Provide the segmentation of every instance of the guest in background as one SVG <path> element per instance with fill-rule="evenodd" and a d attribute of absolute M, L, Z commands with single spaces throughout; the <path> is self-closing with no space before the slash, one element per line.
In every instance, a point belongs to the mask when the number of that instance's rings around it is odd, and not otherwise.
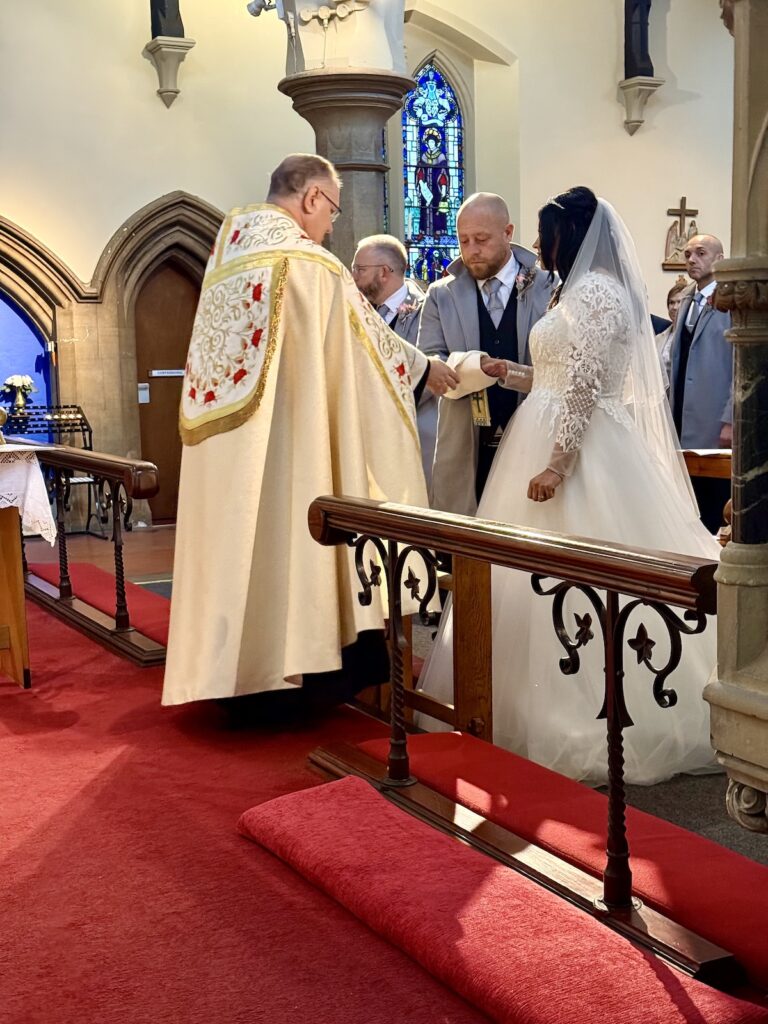
<path fill-rule="evenodd" d="M 732 440 L 732 384 L 733 352 L 724 334 L 731 326 L 731 315 L 714 309 L 713 300 L 716 284 L 713 267 L 723 255 L 723 244 L 713 235 L 699 234 L 688 240 L 684 250 L 687 272 L 693 283 L 681 295 L 681 302 L 671 344 L 670 401 L 681 449 L 707 449 L 730 448 Z M 723 509 L 729 495 L 729 481 L 695 477 L 693 482 L 703 521 L 713 533 L 722 525 Z"/>
<path fill-rule="evenodd" d="M 671 376 L 672 341 L 683 294 L 688 286 L 682 276 L 673 286 L 668 293 L 666 301 L 670 324 L 660 332 L 656 334 L 656 342 L 662 364 L 668 382 Z"/>
<path fill-rule="evenodd" d="M 407 250 L 395 236 L 381 234 L 367 237 L 359 241 L 351 269 L 355 281 L 359 289 L 377 310 L 391 329 L 402 338 L 416 345 L 423 302 L 426 295 L 413 281 L 405 277 L 408 267 Z M 418 399 L 417 416 L 423 468 L 428 487 L 431 480 L 437 425 L 438 398 L 434 392 L 424 389 Z M 446 385 L 453 378 L 446 378 Z M 436 372 L 442 367 L 435 367 Z"/>

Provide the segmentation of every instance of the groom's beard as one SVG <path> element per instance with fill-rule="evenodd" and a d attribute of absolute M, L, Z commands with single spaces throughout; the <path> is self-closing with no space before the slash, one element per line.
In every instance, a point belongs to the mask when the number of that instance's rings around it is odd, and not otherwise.
<path fill-rule="evenodd" d="M 493 260 L 478 260 L 471 263 L 464 263 L 470 275 L 476 280 L 485 280 L 497 274 L 507 262 L 507 255 L 505 252 L 499 259 Z"/>

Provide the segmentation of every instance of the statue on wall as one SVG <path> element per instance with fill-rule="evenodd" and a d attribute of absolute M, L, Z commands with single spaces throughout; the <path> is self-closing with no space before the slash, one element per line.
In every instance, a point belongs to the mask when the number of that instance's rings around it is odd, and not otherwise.
<path fill-rule="evenodd" d="M 654 69 L 649 50 L 649 19 L 652 0 L 625 0 L 625 79 L 630 79 L 636 77 L 654 77 Z"/>
<path fill-rule="evenodd" d="M 184 26 L 181 18 L 178 0 L 150 0 L 151 26 L 152 39 L 159 36 L 185 38 Z"/>
<path fill-rule="evenodd" d="M 687 225 L 686 218 L 693 218 L 699 214 L 698 209 L 687 208 L 687 197 L 681 197 L 679 208 L 670 208 L 667 212 L 669 216 L 677 217 L 669 226 L 666 237 L 664 259 L 662 263 L 662 269 L 669 271 L 678 271 L 686 269 L 684 251 L 688 241 L 698 233 L 698 227 L 695 219 L 691 219 Z"/>
<path fill-rule="evenodd" d="M 264 11 L 277 10 L 278 17 L 286 23 L 288 35 L 287 75 L 326 68 L 392 71 L 404 75 L 406 70 L 403 36 L 404 14 L 404 0 L 251 0 L 247 7 L 251 14 L 258 16 Z"/>

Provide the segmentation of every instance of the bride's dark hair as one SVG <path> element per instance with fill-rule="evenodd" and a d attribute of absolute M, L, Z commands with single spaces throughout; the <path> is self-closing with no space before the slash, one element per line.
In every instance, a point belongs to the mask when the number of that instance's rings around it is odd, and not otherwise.
<path fill-rule="evenodd" d="M 540 258 L 543 268 L 549 271 L 551 281 L 556 270 L 562 282 L 566 280 L 597 209 L 597 198 L 591 190 L 584 186 L 576 186 L 547 201 L 539 212 L 539 232 Z"/>

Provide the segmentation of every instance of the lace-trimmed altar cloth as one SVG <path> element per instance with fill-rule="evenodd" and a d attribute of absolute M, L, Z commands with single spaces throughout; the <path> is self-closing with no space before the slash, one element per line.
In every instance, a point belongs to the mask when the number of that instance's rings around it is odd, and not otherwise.
<path fill-rule="evenodd" d="M 27 535 L 40 535 L 53 546 L 57 532 L 45 483 L 34 448 L 24 445 L 2 445 L 0 449 L 0 508 L 19 507 L 23 533 Z"/>

